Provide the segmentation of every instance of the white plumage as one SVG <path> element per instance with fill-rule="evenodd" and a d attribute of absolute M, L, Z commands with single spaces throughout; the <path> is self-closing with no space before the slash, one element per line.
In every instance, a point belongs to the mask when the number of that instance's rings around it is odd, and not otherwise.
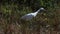
<path fill-rule="evenodd" d="M 21 17 L 21 19 L 26 20 L 30 20 L 37 15 L 37 13 L 41 10 L 46 10 L 44 8 L 40 8 L 40 9 L 33 13 L 30 13 L 25 15 Z"/>

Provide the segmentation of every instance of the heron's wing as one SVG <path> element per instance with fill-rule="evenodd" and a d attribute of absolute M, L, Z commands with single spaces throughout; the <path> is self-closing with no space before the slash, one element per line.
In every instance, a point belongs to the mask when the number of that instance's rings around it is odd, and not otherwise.
<path fill-rule="evenodd" d="M 20 18 L 24 20 L 29 20 L 33 18 L 35 16 L 31 15 L 25 15 Z"/>

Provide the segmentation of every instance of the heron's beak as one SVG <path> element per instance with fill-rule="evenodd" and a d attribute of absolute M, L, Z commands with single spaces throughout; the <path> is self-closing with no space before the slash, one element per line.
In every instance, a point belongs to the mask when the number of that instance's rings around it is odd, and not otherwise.
<path fill-rule="evenodd" d="M 44 11 L 47 11 L 45 8 Z"/>

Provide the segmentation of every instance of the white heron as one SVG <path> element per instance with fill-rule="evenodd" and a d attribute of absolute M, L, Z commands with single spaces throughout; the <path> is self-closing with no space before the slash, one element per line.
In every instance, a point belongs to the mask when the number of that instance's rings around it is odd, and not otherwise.
<path fill-rule="evenodd" d="M 46 10 L 43 8 L 41 8 L 36 11 L 37 12 L 27 14 L 21 17 L 21 19 L 26 20 L 30 20 L 37 15 L 38 12 L 42 10 Z"/>

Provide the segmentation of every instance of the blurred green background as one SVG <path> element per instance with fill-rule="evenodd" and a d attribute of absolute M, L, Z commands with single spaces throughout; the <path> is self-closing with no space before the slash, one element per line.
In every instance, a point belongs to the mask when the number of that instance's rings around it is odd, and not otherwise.
<path fill-rule="evenodd" d="M 57 31 L 57 32 L 60 31 L 60 0 L 0 0 L 0 34 L 49 34 L 50 31 L 51 34 L 54 34 L 54 33 L 51 33 L 51 32 L 53 32 L 53 31 Z M 40 7 L 44 7 L 47 10 L 46 12 L 38 13 L 36 17 L 29 21 L 25 21 L 20 19 L 24 15 L 29 13 L 34 12 L 39 9 Z M 48 33 L 46 32 L 49 31 Z M 44 31 L 44 32 L 43 31 Z"/>

